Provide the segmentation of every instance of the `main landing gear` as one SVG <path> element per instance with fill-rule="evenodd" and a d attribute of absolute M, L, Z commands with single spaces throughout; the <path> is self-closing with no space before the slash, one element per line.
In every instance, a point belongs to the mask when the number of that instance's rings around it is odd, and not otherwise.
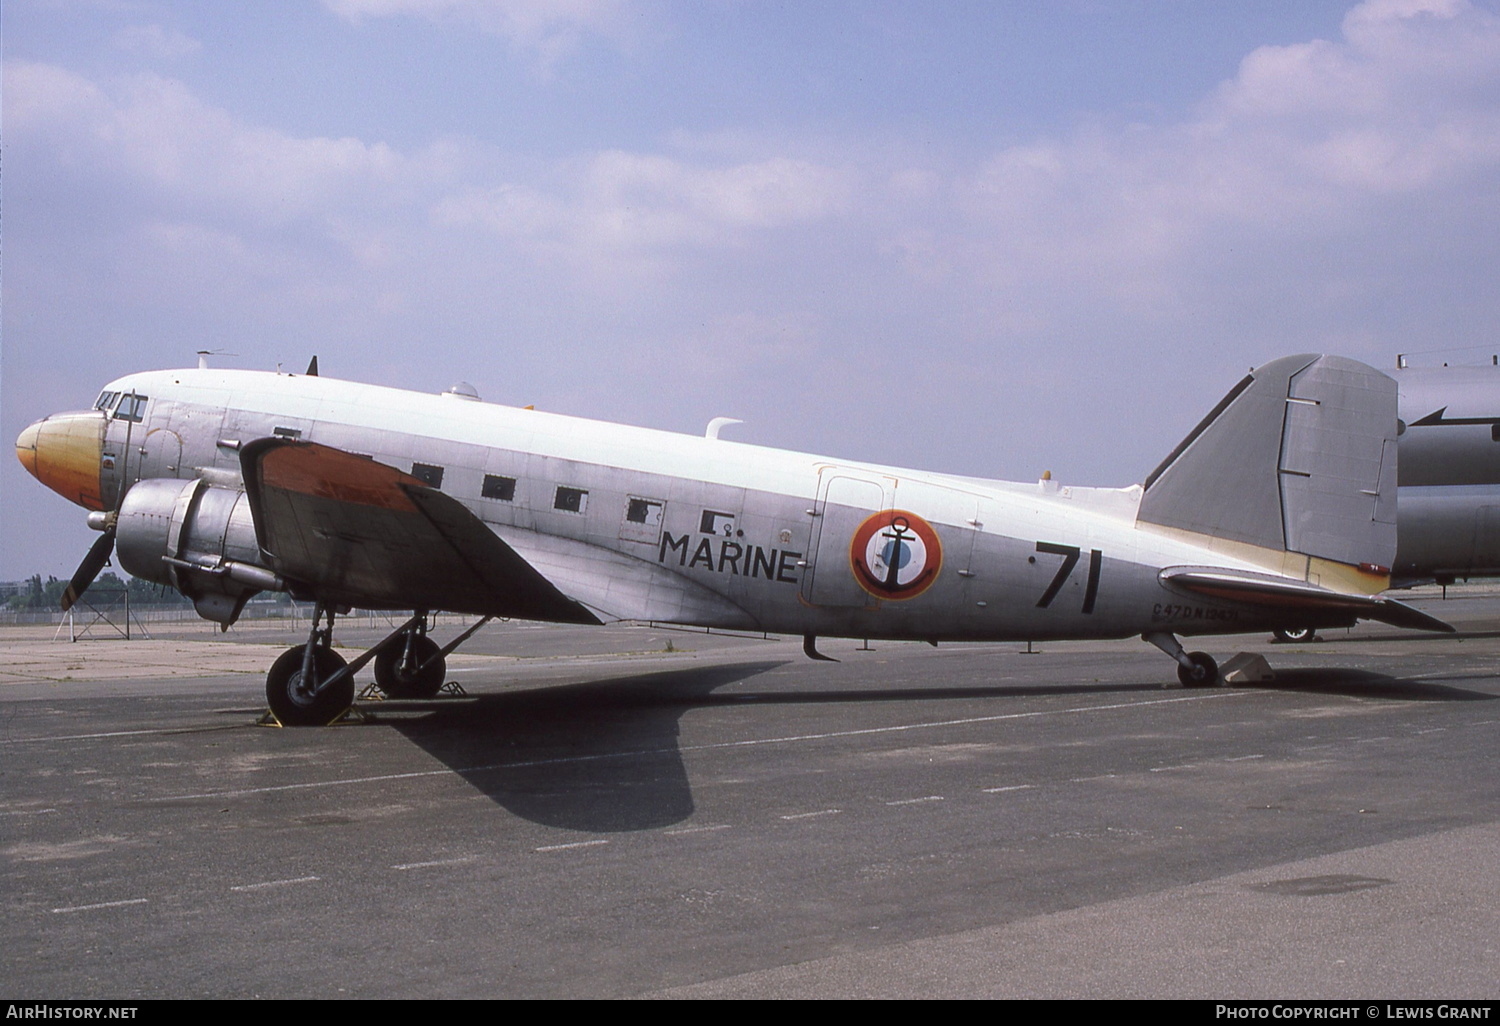
<path fill-rule="evenodd" d="M 428 612 L 423 609 L 351 663 L 331 649 L 335 609 L 320 602 L 315 607 L 308 643 L 289 649 L 278 658 L 267 675 L 267 703 L 278 721 L 285 726 L 329 725 L 352 707 L 355 693 L 354 675 L 373 660 L 376 682 L 391 698 L 431 698 L 442 688 L 446 671 L 446 657 L 493 617 L 485 616 L 442 649 L 427 636 Z"/>
<path fill-rule="evenodd" d="M 1143 634 L 1142 639 L 1159 648 L 1178 663 L 1178 678 L 1184 687 L 1207 687 L 1219 683 L 1218 666 L 1211 656 L 1202 652 L 1187 653 L 1171 633 L 1159 632 Z"/>
<path fill-rule="evenodd" d="M 266 695 L 270 710 L 283 725 L 326 725 L 341 715 L 352 705 L 354 694 L 353 673 L 349 672 L 346 660 L 331 648 L 334 611 L 320 603 L 315 608 L 308 643 L 288 649 L 273 664 L 267 676 Z"/>
<path fill-rule="evenodd" d="M 426 616 L 404 633 L 403 640 L 381 650 L 374 659 L 374 674 L 377 685 L 391 698 L 425 699 L 436 696 L 444 683 L 446 670 L 445 657 L 437 644 L 426 636 Z"/>

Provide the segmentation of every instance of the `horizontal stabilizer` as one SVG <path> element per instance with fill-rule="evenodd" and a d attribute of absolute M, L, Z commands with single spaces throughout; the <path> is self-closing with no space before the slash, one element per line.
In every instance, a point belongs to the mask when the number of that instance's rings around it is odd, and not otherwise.
<path fill-rule="evenodd" d="M 1456 629 L 1450 624 L 1397 600 L 1386 598 L 1379 600 L 1375 611 L 1369 613 L 1369 618 L 1398 627 L 1447 633 L 1456 633 Z"/>
<path fill-rule="evenodd" d="M 1268 605 L 1286 609 L 1348 614 L 1363 619 L 1371 619 L 1401 627 L 1450 633 L 1455 629 L 1445 622 L 1398 601 L 1378 596 L 1338 592 L 1312 584 L 1266 574 L 1221 568 L 1180 566 L 1164 568 L 1158 576 L 1161 580 L 1204 596 L 1256 605 Z"/>

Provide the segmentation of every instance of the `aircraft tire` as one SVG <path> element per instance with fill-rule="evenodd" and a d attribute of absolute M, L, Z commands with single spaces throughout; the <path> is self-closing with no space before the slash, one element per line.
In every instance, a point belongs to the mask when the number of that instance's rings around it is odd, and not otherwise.
<path fill-rule="evenodd" d="M 296 646 L 283 653 L 275 662 L 268 673 L 266 693 L 270 709 L 284 726 L 320 726 L 329 724 L 352 706 L 355 690 L 352 675 L 333 687 L 324 689 L 315 695 L 307 693 L 302 686 L 302 668 L 305 646 Z M 346 662 L 340 655 L 326 648 L 319 648 L 315 655 L 315 673 L 319 679 L 325 679 L 345 666 Z"/>
<path fill-rule="evenodd" d="M 446 661 L 440 657 L 416 674 L 403 673 L 399 667 L 403 645 L 394 644 L 389 648 L 377 655 L 374 661 L 374 675 L 376 683 L 390 698 L 407 699 L 423 699 L 435 697 L 444 683 L 446 673 Z M 424 635 L 412 638 L 412 656 L 419 665 L 440 652 L 438 645 Z"/>
<path fill-rule="evenodd" d="M 1178 673 L 1179 679 L 1184 687 L 1207 687 L 1216 684 L 1219 679 L 1217 663 L 1208 654 L 1201 652 L 1188 653 L 1189 660 L 1195 665 L 1190 669 L 1179 664 Z"/>
<path fill-rule="evenodd" d="M 1284 643 L 1301 643 L 1313 641 L 1316 637 L 1316 629 L 1303 627 L 1304 628 L 1278 628 L 1273 631 L 1273 637 L 1276 641 Z"/>

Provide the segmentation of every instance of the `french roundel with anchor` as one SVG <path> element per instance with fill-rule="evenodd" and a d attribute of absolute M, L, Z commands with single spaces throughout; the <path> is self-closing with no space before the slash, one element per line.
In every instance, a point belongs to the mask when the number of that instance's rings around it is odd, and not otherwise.
<path fill-rule="evenodd" d="M 942 546 L 937 534 L 930 524 L 914 513 L 893 509 L 879 512 L 865 519 L 854 532 L 850 548 L 850 561 L 855 578 L 863 589 L 878 598 L 896 600 L 913 598 L 927 590 L 936 579 L 942 563 Z"/>

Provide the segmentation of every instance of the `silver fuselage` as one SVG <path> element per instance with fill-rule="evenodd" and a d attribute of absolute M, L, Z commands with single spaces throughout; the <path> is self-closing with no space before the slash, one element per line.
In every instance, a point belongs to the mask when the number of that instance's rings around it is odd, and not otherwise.
<path fill-rule="evenodd" d="M 232 371 L 190 370 L 134 374 L 110 384 L 106 390 L 148 397 L 137 423 L 112 418 L 106 431 L 101 503 L 111 507 L 122 481 L 198 477 L 229 486 L 239 475 L 238 447 L 269 435 L 293 436 L 355 453 L 414 474 L 458 500 L 561 590 L 605 619 L 649 620 L 726 628 L 855 637 L 954 640 L 1118 637 L 1152 631 L 1202 635 L 1267 629 L 1286 617 L 1275 610 L 1188 593 L 1159 579 L 1162 567 L 1202 565 L 1264 570 L 1266 566 L 1136 522 L 1141 488 L 1101 489 L 971 479 L 829 458 L 316 377 Z M 882 597 L 851 572 L 851 534 L 877 510 L 909 510 L 937 534 L 924 557 L 935 565 L 931 586 L 909 597 Z"/>

